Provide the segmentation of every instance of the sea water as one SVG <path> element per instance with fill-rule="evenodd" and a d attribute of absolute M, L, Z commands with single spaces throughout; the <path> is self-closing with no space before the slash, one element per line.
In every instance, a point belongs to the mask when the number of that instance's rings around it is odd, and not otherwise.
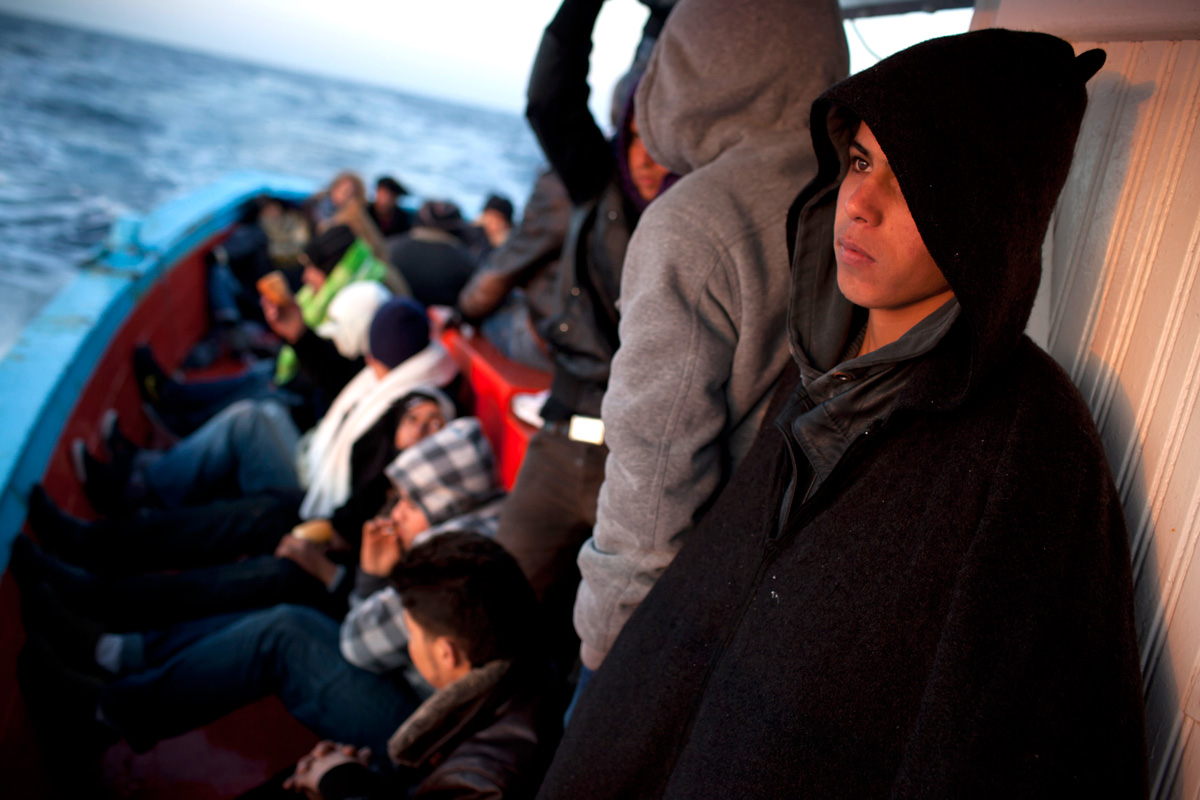
<path fill-rule="evenodd" d="M 232 170 L 255 169 L 304 176 L 325 184 L 340 169 L 354 169 L 370 184 L 383 173 L 393 175 L 417 196 L 455 201 L 469 219 L 477 215 L 488 192 L 504 193 L 521 209 L 543 158 L 522 117 L 359 84 L 291 72 L 0 14 L 0 356 L 9 349 L 23 326 L 72 275 L 119 215 L 146 213 L 168 198 L 193 190 Z"/>

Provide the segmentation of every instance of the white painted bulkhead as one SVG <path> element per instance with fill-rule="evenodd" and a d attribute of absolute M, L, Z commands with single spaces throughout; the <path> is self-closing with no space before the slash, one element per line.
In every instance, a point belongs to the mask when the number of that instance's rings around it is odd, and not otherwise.
<path fill-rule="evenodd" d="M 1108 51 L 1106 67 L 1089 83 L 1090 99 L 1070 176 L 1046 242 L 1042 288 L 1028 332 L 1060 362 L 1080 388 L 1098 424 L 1125 509 L 1133 561 L 1137 623 L 1146 700 L 1152 798 L 1200 798 L 1200 555 L 1196 553 L 1200 532 L 1200 290 L 1200 130 L 1200 4 L 1190 0 L 977 0 L 972 28 L 1000 27 L 1051 32 L 1074 43 L 1077 53 L 1098 46 Z M 987 153 L 981 153 L 975 168 L 987 169 Z"/>

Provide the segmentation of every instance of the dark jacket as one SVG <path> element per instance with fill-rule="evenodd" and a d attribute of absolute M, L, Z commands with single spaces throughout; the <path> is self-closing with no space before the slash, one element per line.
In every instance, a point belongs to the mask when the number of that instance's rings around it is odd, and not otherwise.
<path fill-rule="evenodd" d="M 559 261 L 570 220 L 571 204 L 565 188 L 553 170 L 546 170 L 540 174 L 528 199 L 520 222 L 502 246 L 491 252 L 458 296 L 458 309 L 468 321 L 479 321 L 498 309 L 512 288 L 523 287 L 527 298 L 532 322 L 536 325 L 552 313 L 557 303 L 556 287 Z"/>
<path fill-rule="evenodd" d="M 1064 372 L 1022 333 L 1038 284 L 1041 242 L 1067 171 L 1086 100 L 1084 82 L 1099 66 L 1094 56 L 1075 57 L 1068 43 L 1043 34 L 983 31 L 919 44 L 833 87 L 814 104 L 812 134 L 821 169 L 793 207 L 793 293 L 789 321 L 793 358 L 752 449 L 722 495 L 631 619 L 584 694 L 541 794 L 545 797 L 1138 797 L 1147 794 L 1142 689 L 1132 612 L 1132 582 L 1123 515 L 1089 410 Z M 856 359 L 863 314 L 838 293 L 832 248 L 833 218 L 851 132 L 846 110 L 870 125 L 896 177 L 924 242 L 957 298 L 893 344 Z M 824 378 L 853 388 L 869 376 L 880 378 L 884 391 L 863 393 L 861 407 L 837 402 L 842 392 L 812 397 Z"/>
<path fill-rule="evenodd" d="M 381 234 L 385 239 L 394 236 L 398 236 L 408 232 L 412 227 L 412 215 L 408 210 L 394 204 L 386 217 L 382 216 L 373 203 L 367 206 L 368 213 Z"/>
<path fill-rule="evenodd" d="M 548 699 L 556 695 L 547 674 L 496 660 L 479 668 L 432 696 L 400 727 L 389 743 L 389 755 L 398 772 L 387 779 L 353 763 L 337 767 L 323 776 L 319 788 L 325 800 L 345 800 L 349 798 L 440 798 L 446 800 L 517 800 L 534 796 L 559 737 L 562 709 Z"/>
<path fill-rule="evenodd" d="M 388 250 L 388 260 L 404 277 L 412 291 L 412 296 L 425 305 L 454 306 L 460 292 L 472 275 L 475 263 L 460 237 L 436 228 L 419 226 L 390 242 Z"/>
<path fill-rule="evenodd" d="M 574 413 L 600 417 L 600 400 L 606 387 L 612 355 L 618 346 L 617 327 L 621 270 L 627 245 L 639 213 L 623 194 L 614 150 L 597 125 L 588 108 L 588 72 L 592 29 L 604 0 L 566 0 L 544 33 L 531 73 L 526 115 L 548 160 L 564 184 L 574 207 L 559 269 L 557 312 L 539 324 L 538 331 L 550 346 L 555 366 L 550 400 L 542 413 L 546 419 L 563 419 Z"/>

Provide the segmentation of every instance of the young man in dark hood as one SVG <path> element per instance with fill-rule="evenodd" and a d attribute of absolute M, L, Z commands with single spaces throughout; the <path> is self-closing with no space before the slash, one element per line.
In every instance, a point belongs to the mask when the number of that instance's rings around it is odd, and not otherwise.
<path fill-rule="evenodd" d="M 1039 281 L 1041 243 L 1068 170 L 1087 98 L 1084 84 L 1104 62 L 1101 50 L 1076 56 L 1068 43 L 1046 34 L 988 30 L 918 44 L 831 88 L 813 104 L 811 131 L 820 168 L 794 204 L 789 229 L 794 251 L 789 333 L 793 358 L 754 445 L 730 484 L 637 611 L 579 702 L 542 797 L 1022 797 L 1145 796 L 1147 776 L 1142 689 L 1133 619 L 1130 561 L 1121 508 L 1091 416 L 1066 374 L 1023 334 Z"/>

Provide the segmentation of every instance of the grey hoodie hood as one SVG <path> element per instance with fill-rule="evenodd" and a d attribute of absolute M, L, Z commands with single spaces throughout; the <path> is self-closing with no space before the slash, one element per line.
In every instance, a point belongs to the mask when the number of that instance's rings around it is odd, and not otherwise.
<path fill-rule="evenodd" d="M 808 127 L 808 106 L 819 93 L 848 73 L 848 54 L 837 0 L 681 0 L 670 13 L 636 94 L 636 117 L 643 142 L 656 161 L 682 176 L 709 163 L 729 148 L 752 141 L 760 132 L 793 133 Z M 810 46 L 797 51 L 797 31 L 802 31 Z"/>

